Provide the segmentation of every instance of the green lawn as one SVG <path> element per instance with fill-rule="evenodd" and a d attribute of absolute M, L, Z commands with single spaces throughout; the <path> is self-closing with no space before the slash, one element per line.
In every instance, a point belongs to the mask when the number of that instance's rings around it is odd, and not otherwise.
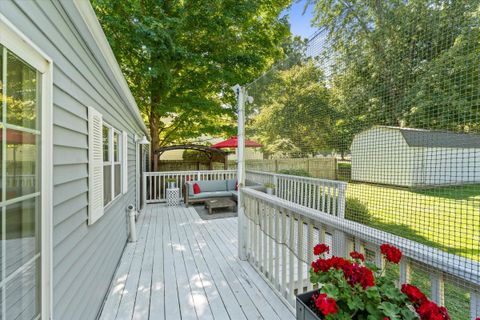
<path fill-rule="evenodd" d="M 380 229 L 462 256 L 479 261 L 480 250 L 480 185 L 442 188 L 423 190 L 412 190 L 360 183 L 349 183 L 347 189 L 347 198 L 354 198 L 359 200 L 366 208 L 371 217 L 371 221 L 367 223 Z"/>
<path fill-rule="evenodd" d="M 349 183 L 347 189 L 347 198 L 354 198 L 358 201 L 347 200 L 347 214 L 350 206 L 350 214 L 359 221 L 388 232 L 455 254 L 479 261 L 480 257 L 480 185 L 431 189 L 427 190 L 412 190 L 360 183 Z M 452 319 L 467 319 L 469 315 L 469 295 L 465 289 L 457 286 L 448 281 L 445 285 L 445 304 L 448 309 Z M 428 273 L 424 270 L 417 267 L 412 270 L 412 282 L 428 293 L 430 289 L 430 281 Z"/>

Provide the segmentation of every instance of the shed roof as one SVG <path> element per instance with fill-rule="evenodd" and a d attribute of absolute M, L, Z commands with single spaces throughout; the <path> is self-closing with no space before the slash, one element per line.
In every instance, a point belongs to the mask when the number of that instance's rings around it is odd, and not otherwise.
<path fill-rule="evenodd" d="M 458 133 L 446 131 L 407 128 L 383 126 L 378 127 L 400 131 L 406 142 L 411 147 L 419 147 L 442 148 L 480 148 L 480 134 L 466 133 Z"/>

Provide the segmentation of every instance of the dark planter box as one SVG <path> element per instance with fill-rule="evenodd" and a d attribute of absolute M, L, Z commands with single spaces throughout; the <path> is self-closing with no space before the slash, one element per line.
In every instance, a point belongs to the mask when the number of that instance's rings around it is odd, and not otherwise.
<path fill-rule="evenodd" d="M 296 319 L 299 320 L 320 320 L 323 318 L 321 318 L 314 312 L 310 309 L 309 305 L 313 295 L 319 291 L 318 290 L 314 290 L 296 296 Z"/>

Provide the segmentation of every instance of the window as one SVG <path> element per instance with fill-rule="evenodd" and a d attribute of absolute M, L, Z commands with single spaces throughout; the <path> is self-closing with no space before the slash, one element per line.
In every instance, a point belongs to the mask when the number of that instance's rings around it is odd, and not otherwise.
<path fill-rule="evenodd" d="M 0 319 L 35 318 L 40 315 L 41 287 L 41 179 L 41 122 L 40 109 L 41 73 L 4 47 L 0 45 L 0 122 L 0 167 L 1 173 L 0 202 L 1 211 L 0 228 L 0 257 L 1 261 L 0 272 L 0 305 L 7 305 L 0 310 Z"/>
<path fill-rule="evenodd" d="M 112 127 L 104 123 L 103 130 L 103 157 L 104 165 L 103 174 L 104 204 L 105 206 L 121 194 L 122 186 L 122 181 L 121 142 L 121 133 Z"/>

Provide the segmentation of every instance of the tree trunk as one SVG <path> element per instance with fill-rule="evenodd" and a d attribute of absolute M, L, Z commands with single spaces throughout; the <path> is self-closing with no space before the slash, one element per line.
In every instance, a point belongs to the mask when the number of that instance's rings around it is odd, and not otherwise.
<path fill-rule="evenodd" d="M 159 132 L 157 115 L 152 111 L 152 107 L 149 116 L 150 133 L 151 139 L 151 165 L 152 171 L 156 172 L 158 169 L 158 155 L 154 152 L 159 149 Z"/>

